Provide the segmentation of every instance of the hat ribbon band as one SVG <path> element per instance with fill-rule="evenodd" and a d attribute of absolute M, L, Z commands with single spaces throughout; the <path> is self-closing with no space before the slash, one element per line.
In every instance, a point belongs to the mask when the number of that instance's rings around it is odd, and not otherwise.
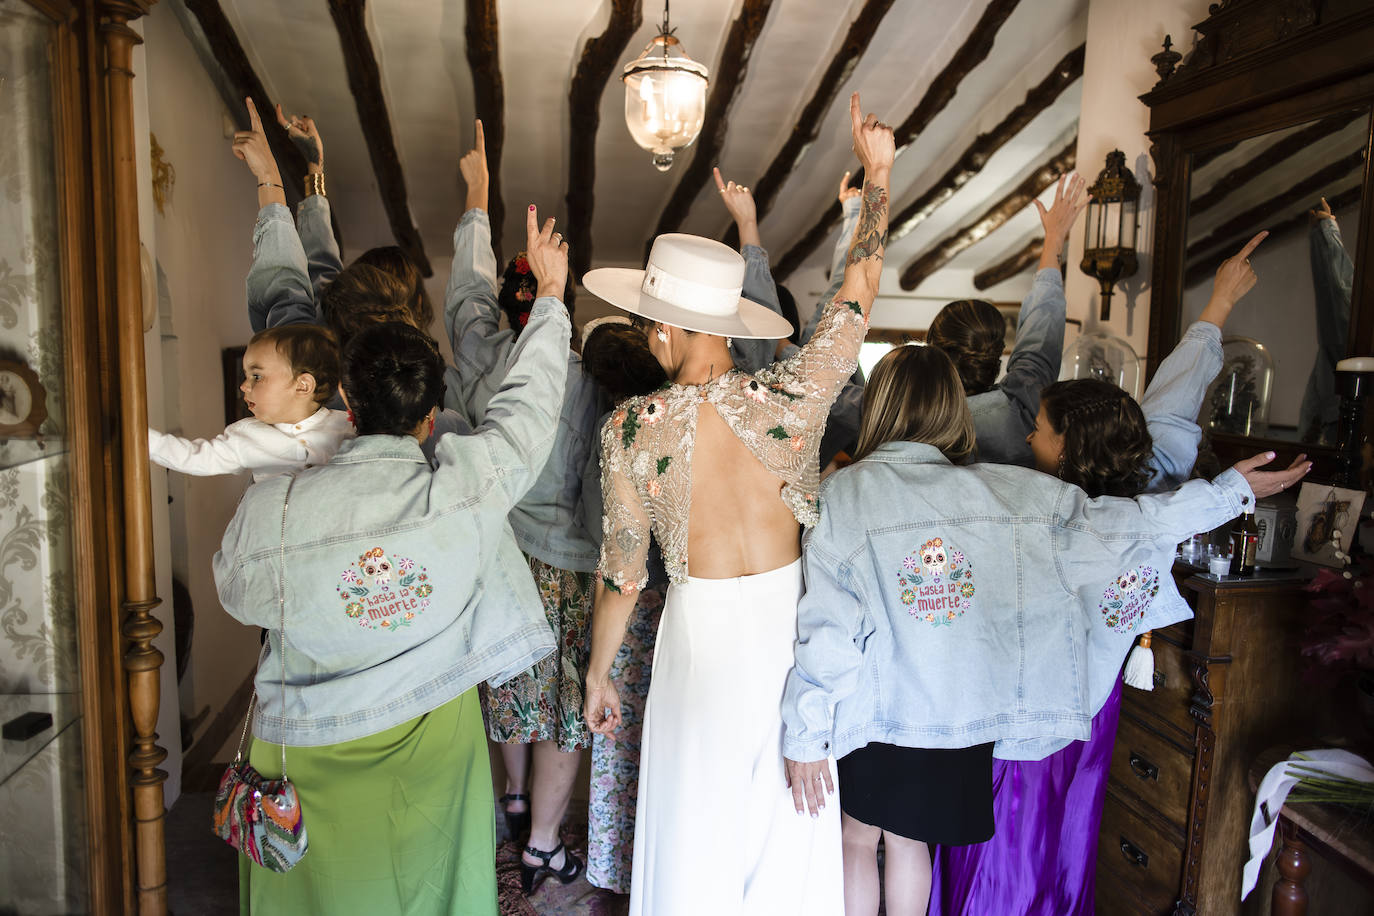
<path fill-rule="evenodd" d="M 666 272 L 651 263 L 646 268 L 641 288 L 641 292 L 673 305 L 706 315 L 717 316 L 732 316 L 737 314 L 741 288 L 724 289 L 695 282 Z"/>

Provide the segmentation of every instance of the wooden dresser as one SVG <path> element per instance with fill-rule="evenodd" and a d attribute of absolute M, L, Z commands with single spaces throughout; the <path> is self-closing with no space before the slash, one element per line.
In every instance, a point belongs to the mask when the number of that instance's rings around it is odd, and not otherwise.
<path fill-rule="evenodd" d="M 1306 600 L 1300 576 L 1261 571 L 1255 579 L 1214 579 L 1182 564 L 1173 571 L 1183 595 L 1195 609 L 1195 619 L 1154 632 L 1155 690 L 1148 692 L 1126 687 L 1099 838 L 1096 896 L 1097 913 L 1143 916 L 1239 913 L 1239 890 L 1253 801 L 1246 777 L 1254 756 L 1267 747 L 1321 733 L 1329 721 L 1324 701 L 1299 682 L 1296 637 Z"/>

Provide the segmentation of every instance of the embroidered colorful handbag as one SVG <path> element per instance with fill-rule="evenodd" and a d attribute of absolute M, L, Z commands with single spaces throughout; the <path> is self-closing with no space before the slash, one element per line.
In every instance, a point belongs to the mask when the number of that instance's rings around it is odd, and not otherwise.
<path fill-rule="evenodd" d="M 277 872 L 286 872 L 298 863 L 307 851 L 308 839 L 298 794 L 286 774 L 286 747 L 282 745 L 281 779 L 266 779 L 243 758 L 243 750 L 257 697 L 254 691 L 235 757 L 221 779 L 215 798 L 213 813 L 213 832 L 256 864 Z M 285 527 L 290 488 L 289 483 L 282 517 L 282 552 L 279 573 L 279 603 L 281 615 L 281 648 L 283 711 L 285 706 L 285 607 L 284 603 Z"/>

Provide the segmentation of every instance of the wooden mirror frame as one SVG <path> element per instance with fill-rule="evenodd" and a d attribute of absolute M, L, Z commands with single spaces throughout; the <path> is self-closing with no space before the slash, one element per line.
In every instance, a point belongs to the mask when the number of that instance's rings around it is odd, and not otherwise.
<path fill-rule="evenodd" d="M 1195 152 L 1308 122 L 1341 111 L 1359 108 L 1374 110 L 1374 8 L 1360 0 L 1229 0 L 1209 6 L 1209 18 L 1193 27 L 1202 36 L 1193 52 L 1177 68 L 1162 54 L 1154 58 L 1161 81 L 1139 99 L 1150 108 L 1150 150 L 1155 166 L 1155 215 L 1151 307 L 1146 367 L 1149 376 L 1180 338 L 1191 161 Z M 1374 186 L 1371 182 L 1371 138 L 1367 121 L 1363 187 L 1356 241 L 1350 253 L 1355 265 L 1347 355 L 1374 353 L 1374 270 L 1369 269 L 1374 251 Z M 1271 447 L 1283 457 L 1297 453 L 1299 442 L 1250 438 L 1217 433 L 1211 437 L 1219 457 L 1233 458 Z M 1300 447 L 1315 459 L 1314 478 L 1334 471 L 1335 449 L 1307 444 Z"/>

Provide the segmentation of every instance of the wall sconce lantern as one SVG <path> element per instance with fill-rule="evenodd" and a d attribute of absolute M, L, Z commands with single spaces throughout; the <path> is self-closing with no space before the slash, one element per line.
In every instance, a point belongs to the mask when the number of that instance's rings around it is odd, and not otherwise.
<path fill-rule="evenodd" d="M 636 143 L 651 152 L 653 165 L 660 171 L 667 171 L 673 163 L 675 152 L 690 145 L 697 139 L 704 122 L 708 69 L 686 55 L 669 24 L 669 8 L 667 0 L 660 32 L 636 59 L 625 65 L 622 78 L 626 88 L 625 113 L 627 126 Z"/>
<path fill-rule="evenodd" d="M 1106 156 L 1106 165 L 1088 191 L 1091 197 L 1087 210 L 1083 258 L 1079 267 L 1084 273 L 1098 280 L 1102 298 L 1100 319 L 1104 321 L 1110 318 L 1110 301 L 1114 285 L 1119 279 L 1133 275 L 1137 269 L 1136 246 L 1138 205 L 1141 187 L 1125 164 L 1125 155 L 1119 150 L 1114 150 Z"/>

